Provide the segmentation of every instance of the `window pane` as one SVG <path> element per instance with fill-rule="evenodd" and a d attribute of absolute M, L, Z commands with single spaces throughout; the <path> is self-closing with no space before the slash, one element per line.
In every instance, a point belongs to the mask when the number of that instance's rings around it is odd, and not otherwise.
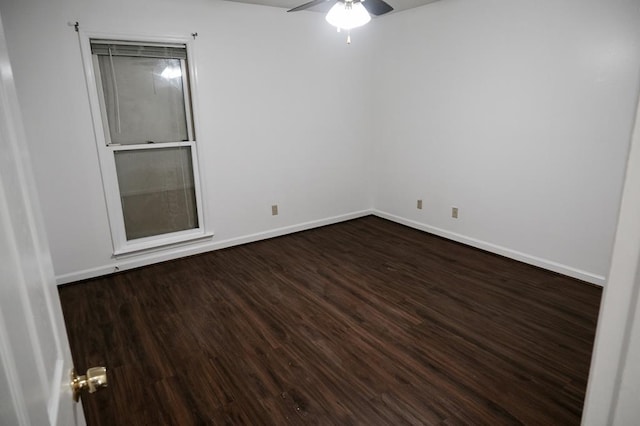
<path fill-rule="evenodd" d="M 187 122 L 186 118 L 181 60 L 177 59 L 98 55 L 99 64 L 107 118 L 111 142 L 118 144 L 132 144 L 154 142 L 172 142 L 188 140 Z"/>
<path fill-rule="evenodd" d="M 115 151 L 115 159 L 127 240 L 198 228 L 198 223 L 191 151 L 191 147 L 179 147 L 175 148 L 162 148 L 138 150 Z"/>

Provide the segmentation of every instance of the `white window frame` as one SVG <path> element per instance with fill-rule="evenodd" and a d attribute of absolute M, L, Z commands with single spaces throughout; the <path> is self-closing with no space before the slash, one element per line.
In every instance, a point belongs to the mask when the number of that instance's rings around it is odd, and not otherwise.
<path fill-rule="evenodd" d="M 202 197 L 203 191 L 200 172 L 197 140 L 199 125 L 196 102 L 196 76 L 192 45 L 193 39 L 189 37 L 163 37 L 128 35 L 79 31 L 79 35 L 82 58 L 99 161 L 113 247 L 113 256 L 118 257 L 139 253 L 211 238 L 214 234 L 207 231 L 205 225 L 204 203 Z M 183 79 L 187 123 L 188 141 L 151 144 L 142 144 L 120 145 L 110 143 L 105 110 L 102 106 L 103 101 L 100 82 L 99 68 L 91 52 L 91 40 L 98 40 L 139 44 L 154 43 L 185 44 L 187 52 L 187 60 L 181 60 L 182 68 L 188 70 L 188 79 Z M 198 224 L 197 228 L 131 240 L 127 240 L 125 230 L 124 219 L 115 163 L 115 155 L 116 151 L 170 148 L 189 147 L 191 151 Z"/>

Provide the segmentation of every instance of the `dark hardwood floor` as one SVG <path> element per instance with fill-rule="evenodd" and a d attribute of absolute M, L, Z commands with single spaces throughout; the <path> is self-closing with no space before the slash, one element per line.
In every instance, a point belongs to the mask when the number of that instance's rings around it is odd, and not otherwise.
<path fill-rule="evenodd" d="M 109 389 L 81 397 L 89 425 L 305 424 L 368 425 L 424 424 L 428 425 L 483 424 L 578 425 L 580 420 L 601 294 L 598 287 L 462 245 L 371 216 L 344 223 L 147 267 L 59 288 L 77 371 L 100 364 L 109 367 Z"/>

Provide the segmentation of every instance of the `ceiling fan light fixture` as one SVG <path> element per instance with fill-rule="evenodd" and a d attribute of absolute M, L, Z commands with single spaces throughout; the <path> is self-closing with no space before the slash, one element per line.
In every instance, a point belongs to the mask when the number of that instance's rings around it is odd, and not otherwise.
<path fill-rule="evenodd" d="M 350 29 L 362 26 L 368 23 L 372 18 L 361 2 L 354 2 L 349 0 L 344 2 L 339 1 L 330 9 L 325 18 L 328 23 L 340 29 L 350 30 Z"/>

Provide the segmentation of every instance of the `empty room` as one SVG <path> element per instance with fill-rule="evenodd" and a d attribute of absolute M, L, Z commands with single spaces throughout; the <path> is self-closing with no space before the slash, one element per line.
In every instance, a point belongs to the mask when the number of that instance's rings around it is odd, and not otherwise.
<path fill-rule="evenodd" d="M 640 0 L 301 0 L 0 0 L 0 131 L 0 227 L 2 276 L 0 306 L 0 425 L 198 425 L 202 424 L 471 425 L 634 425 L 640 417 L 640 131 L 637 118 L 640 87 Z"/>

